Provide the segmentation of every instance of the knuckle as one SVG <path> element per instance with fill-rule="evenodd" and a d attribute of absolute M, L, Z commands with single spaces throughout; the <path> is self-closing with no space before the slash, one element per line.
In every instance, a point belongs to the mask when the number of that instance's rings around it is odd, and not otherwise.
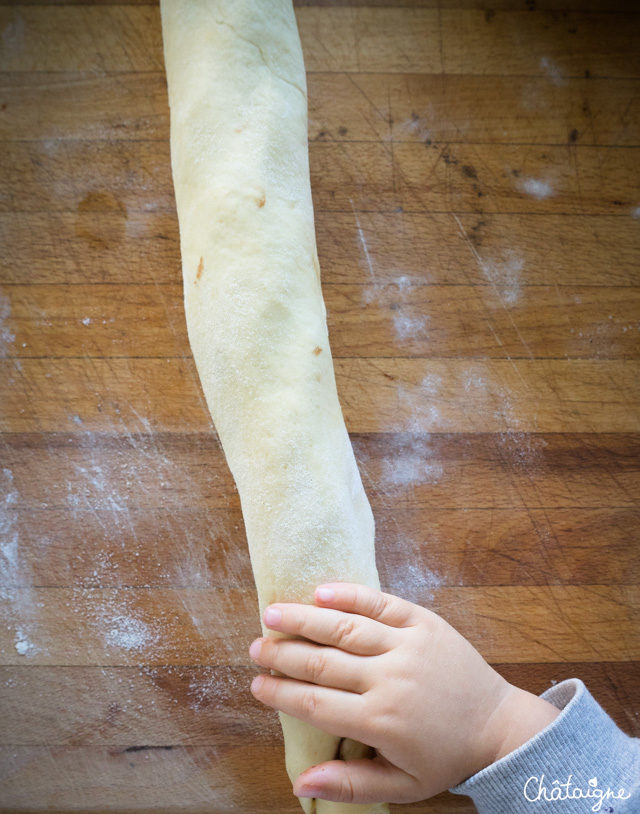
<path fill-rule="evenodd" d="M 388 701 L 373 694 L 365 694 L 365 718 L 367 721 L 370 741 L 366 741 L 372 746 L 377 748 L 382 744 L 388 744 L 390 740 L 394 738 L 397 721 L 397 711 Z"/>
<path fill-rule="evenodd" d="M 312 681 L 317 684 L 321 683 L 326 676 L 328 668 L 326 654 L 320 649 L 312 653 L 309 658 L 307 668 Z"/>
<path fill-rule="evenodd" d="M 300 710 L 305 718 L 313 718 L 316 714 L 318 710 L 318 700 L 316 694 L 312 691 L 305 691 L 300 700 Z"/>
<path fill-rule="evenodd" d="M 356 800 L 356 792 L 350 772 L 347 771 L 342 773 L 339 790 L 338 791 L 340 799 L 340 802 L 351 803 Z"/>
<path fill-rule="evenodd" d="M 391 604 L 388 598 L 384 593 L 378 592 L 371 597 L 372 615 L 376 617 L 382 616 Z"/>
<path fill-rule="evenodd" d="M 352 642 L 356 628 L 356 621 L 354 617 L 346 616 L 338 621 L 336 629 L 336 635 L 338 642 L 341 647 L 347 646 Z"/>

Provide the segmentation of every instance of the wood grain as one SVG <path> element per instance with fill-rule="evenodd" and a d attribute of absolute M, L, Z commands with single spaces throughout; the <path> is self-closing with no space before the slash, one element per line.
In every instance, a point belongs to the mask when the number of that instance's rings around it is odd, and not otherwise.
<path fill-rule="evenodd" d="M 320 263 L 339 393 L 376 524 L 377 560 L 383 589 L 443 613 L 510 682 L 538 694 L 562 679 L 579 676 L 623 730 L 637 736 L 640 704 L 639 392 L 640 370 L 640 98 L 639 15 L 626 0 L 536 0 L 496 0 L 489 9 L 477 0 L 296 0 L 308 77 L 310 163 Z M 247 689 L 255 670 L 246 651 L 260 627 L 239 498 L 205 404 L 187 340 L 182 301 L 181 261 L 169 161 L 169 120 L 159 15 L 156 0 L 6 0 L 0 4 L 3 47 L 0 56 L 0 497 L 0 806 L 3 811 L 186 812 L 298 812 L 283 763 L 281 732 L 275 712 L 257 703 Z M 473 813 L 469 799 L 445 793 L 391 812 Z"/>
<path fill-rule="evenodd" d="M 638 285 L 637 258 L 640 247 L 640 230 L 635 219 L 610 216 L 528 215 L 497 215 L 482 213 L 472 215 L 353 212 L 341 213 L 316 211 L 316 224 L 323 281 L 328 284 L 385 284 L 392 283 L 497 286 L 529 285 L 618 287 Z M 4 284 L 46 283 L 84 284 L 89 283 L 182 284 L 177 222 L 171 213 L 128 212 L 117 208 L 96 212 L 79 210 L 75 213 L 0 213 L 0 236 L 5 250 L 0 258 L 0 281 Z"/>
<path fill-rule="evenodd" d="M 8 714 L 5 722 L 8 745 L 20 747 L 35 746 L 44 731 L 47 741 L 70 747 L 110 745 L 112 752 L 132 746 L 128 754 L 134 755 L 138 744 L 145 744 L 139 751 L 166 748 L 181 736 L 182 746 L 216 746 L 226 750 L 244 736 L 248 748 L 283 744 L 282 733 L 274 714 L 260 705 L 250 693 L 239 691 L 248 686 L 257 672 L 254 666 L 177 665 L 150 667 L 8 666 L 0 668 L 0 696 Z M 639 688 L 638 663 L 602 662 L 544 662 L 521 665 L 517 674 L 525 690 L 540 693 L 559 680 L 579 674 L 584 676 L 596 698 L 607 692 L 612 681 L 621 688 L 609 711 L 620 726 L 631 725 L 633 732 L 640 732 L 639 722 L 626 719 L 625 708 Z M 495 668 L 507 678 L 516 673 L 515 666 L 496 663 Z M 59 713 L 53 716 L 47 700 L 55 696 L 60 700 Z M 126 686 L 127 704 L 122 704 L 122 688 Z"/>
<path fill-rule="evenodd" d="M 488 15 L 480 9 L 397 8 L 346 6 L 325 7 L 303 6 L 296 10 L 307 71 L 358 72 L 362 71 L 472 73 L 546 75 L 556 82 L 588 72 L 594 76 L 639 77 L 640 58 L 634 44 L 639 36 L 640 23 L 636 15 L 587 14 L 559 15 L 542 11 L 534 15 L 527 10 L 506 10 Z M 93 5 L 0 6 L 0 24 L 5 32 L 5 45 L 0 61 L 0 71 L 44 71 L 61 70 L 148 71 L 162 68 L 162 49 L 159 12 L 155 6 L 135 5 Z M 526 49 L 515 47 L 524 40 L 530 44 Z"/>
<path fill-rule="evenodd" d="M 42 610 L 29 626 L 38 643 L 29 652 L 29 663 L 35 665 L 132 665 L 247 664 L 249 644 L 260 632 L 254 591 L 155 587 L 153 591 L 142 588 L 14 589 L 12 601 L 13 609 L 33 604 Z M 640 621 L 640 590 L 635 586 L 548 586 L 423 588 L 417 601 L 439 614 L 481 650 L 487 661 L 621 661 L 640 660 L 640 643 L 634 633 Z M 15 635 L 10 624 L 0 626 L 0 647 L 6 654 L 4 664 L 20 664 L 25 658 L 13 647 Z M 612 627 L 618 632 L 614 639 L 610 634 Z"/>
<path fill-rule="evenodd" d="M 640 71 L 640 56 L 634 44 L 640 33 L 640 18 L 636 15 L 630 16 L 622 26 L 620 20 L 609 15 L 573 14 L 558 15 L 541 13 L 533 15 L 524 11 L 503 11 L 488 15 L 484 10 L 443 9 L 441 19 L 442 35 L 443 73 L 456 73 L 504 74 L 506 66 L 510 73 L 531 75 L 538 74 L 545 75 L 554 83 L 560 84 L 572 76 L 583 77 L 587 71 L 592 76 L 637 77 Z M 604 43 L 606 47 L 595 48 L 597 42 Z M 527 44 L 526 48 L 519 47 L 524 40 Z"/>
<path fill-rule="evenodd" d="M 315 142 L 310 145 L 311 176 L 314 204 L 318 209 L 331 212 L 364 210 L 416 212 L 570 214 L 617 214 L 626 218 L 635 210 L 640 179 L 640 147 L 603 148 L 580 146 L 542 146 L 505 145 L 497 152 L 486 144 L 427 145 L 406 143 L 392 144 L 363 142 Z M 0 170 L 0 212 L 67 212 L 120 212 L 123 218 L 133 211 L 174 212 L 174 203 L 169 168 L 169 146 L 163 141 L 106 142 L 49 140 L 44 142 L 8 142 L 4 149 L 6 158 Z"/>
<path fill-rule="evenodd" d="M 335 372 L 348 431 L 354 432 L 637 432 L 640 428 L 640 417 L 636 408 L 640 378 L 640 360 L 554 359 L 517 359 L 471 360 L 386 357 L 335 359 Z M 0 360 L 0 387 L 6 392 L 0 426 L 5 432 L 66 431 L 82 428 L 88 432 L 139 431 L 204 432 L 212 426 L 204 407 L 194 362 L 188 358 L 94 358 L 81 355 L 71 358 Z"/>
<path fill-rule="evenodd" d="M 8 779 L 2 786 L 3 798 L 16 810 L 25 810 L 36 800 L 46 799 L 60 811 L 84 811 L 91 800 L 106 800 L 103 811 L 126 811 L 131 805 L 168 814 L 177 808 L 188 814 L 200 814 L 204 806 L 215 809 L 216 814 L 228 814 L 249 810 L 258 814 L 268 814 L 276 808 L 283 814 L 297 814 L 300 810 L 284 768 L 281 743 L 263 746 L 241 743 L 229 748 L 215 746 L 201 747 L 177 746 L 128 752 L 126 748 L 51 746 L 12 747 L 0 750 L 0 765 L 5 766 Z M 474 808 L 467 798 L 444 794 L 423 803 L 391 807 L 391 812 L 428 812 L 473 814 Z M 60 779 L 52 786 L 43 780 L 46 775 Z"/>
<path fill-rule="evenodd" d="M 428 358 L 575 359 L 640 359 L 640 288 L 604 288 L 600 286 L 522 286 L 518 262 L 492 268 L 498 283 L 483 286 L 411 285 L 409 276 L 399 276 L 397 284 L 350 285 L 325 283 L 324 290 L 333 357 L 387 358 L 400 356 Z M 11 310 L 3 325 L 15 338 L 6 352 L 6 358 L 78 357 L 104 358 L 111 357 L 191 357 L 184 318 L 182 285 L 84 284 L 71 285 L 16 285 L 10 290 Z M 168 318 L 176 330 L 169 335 L 164 329 Z"/>
<path fill-rule="evenodd" d="M 351 436 L 372 506 L 384 507 L 504 509 L 638 507 L 640 473 L 637 462 L 639 439 L 637 434 L 502 433 L 462 434 L 377 433 Z M 239 500 L 217 438 L 209 433 L 188 435 L 162 433 L 143 427 L 126 429 L 124 423 L 105 435 L 84 431 L 74 435 L 66 433 L 6 433 L 3 438 L 3 457 L 10 474 L 4 473 L 4 487 L 11 496 L 11 507 L 33 510 L 55 508 L 107 510 L 106 521 L 116 535 L 128 525 L 128 513 L 132 508 L 215 509 L 238 508 Z"/>
<path fill-rule="evenodd" d="M 374 505 L 381 580 L 385 590 L 412 600 L 422 588 L 466 586 L 623 584 L 632 582 L 640 567 L 640 552 L 633 532 L 640 521 L 639 508 L 504 508 L 449 508 L 404 506 L 402 512 L 395 511 L 394 500 L 379 492 Z M 253 591 L 253 581 L 240 508 L 220 508 L 208 504 L 195 508 L 127 505 L 126 514 L 114 508 L 118 500 L 118 481 L 106 481 L 106 507 L 93 501 L 70 506 L 42 507 L 47 494 L 35 495 L 32 504 L 6 511 L 8 525 L 24 543 L 20 566 L 4 576 L 4 587 L 202 587 L 222 589 L 231 586 Z M 143 472 L 137 476 L 141 489 L 150 487 Z M 181 470 L 175 467 L 170 485 L 174 488 Z"/>
<path fill-rule="evenodd" d="M 309 140 L 456 143 L 507 143 L 609 146 L 636 146 L 640 111 L 636 80 L 585 78 L 559 83 L 549 81 L 549 77 L 458 74 L 317 72 L 308 74 Z M 165 77 L 162 71 L 104 73 L 60 71 L 0 74 L 3 110 L 0 119 L 0 140 L 168 140 L 169 116 Z"/>

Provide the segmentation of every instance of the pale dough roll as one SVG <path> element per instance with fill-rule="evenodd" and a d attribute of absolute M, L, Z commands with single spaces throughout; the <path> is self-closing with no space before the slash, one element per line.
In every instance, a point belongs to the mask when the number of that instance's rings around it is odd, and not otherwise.
<path fill-rule="evenodd" d="M 180 230 L 186 317 L 189 337 L 204 393 L 240 496 L 261 613 L 273 601 L 313 602 L 313 589 L 318 583 L 333 580 L 353 581 L 379 588 L 374 551 L 374 523 L 339 406 L 329 345 L 316 246 L 308 161 L 306 79 L 300 42 L 291 0 L 160 0 L 171 117 L 171 158 Z M 292 782 L 305 768 L 323 761 L 368 753 L 365 746 L 319 730 L 282 713 L 287 769 Z M 327 814 L 389 812 L 386 804 L 358 806 L 300 799 L 306 813 Z"/>

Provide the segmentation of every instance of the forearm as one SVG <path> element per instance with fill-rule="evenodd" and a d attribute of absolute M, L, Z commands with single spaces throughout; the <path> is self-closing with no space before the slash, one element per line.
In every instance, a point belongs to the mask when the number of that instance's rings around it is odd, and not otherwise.
<path fill-rule="evenodd" d="M 630 814 L 640 809 L 640 741 L 623 733 L 597 703 L 579 679 L 570 679 L 545 692 L 538 700 L 554 705 L 559 712 L 550 715 L 551 721 L 528 740 L 509 752 L 509 745 L 517 742 L 530 726 L 542 721 L 545 714 L 542 707 L 526 699 L 529 709 L 522 724 L 515 723 L 505 733 L 493 763 L 449 791 L 471 796 L 480 814 L 530 814 L 532 801 L 536 801 L 536 812 L 558 814 L 576 810 L 574 801 L 585 797 L 589 799 L 588 811 L 602 799 L 602 803 L 593 811 L 607 811 L 611 805 L 617 814 Z M 515 694 L 509 704 L 523 701 L 523 696 Z"/>

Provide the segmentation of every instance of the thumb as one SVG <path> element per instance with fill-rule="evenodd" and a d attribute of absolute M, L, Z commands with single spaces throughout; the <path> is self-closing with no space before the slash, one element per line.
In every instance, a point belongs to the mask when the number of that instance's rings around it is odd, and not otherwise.
<path fill-rule="evenodd" d="M 298 776 L 293 787 L 294 794 L 299 797 L 314 797 L 336 802 L 359 803 L 394 802 L 398 803 L 411 802 L 421 799 L 415 778 L 392 764 L 384 758 L 378 755 L 372 759 L 334 760 L 313 766 Z"/>

